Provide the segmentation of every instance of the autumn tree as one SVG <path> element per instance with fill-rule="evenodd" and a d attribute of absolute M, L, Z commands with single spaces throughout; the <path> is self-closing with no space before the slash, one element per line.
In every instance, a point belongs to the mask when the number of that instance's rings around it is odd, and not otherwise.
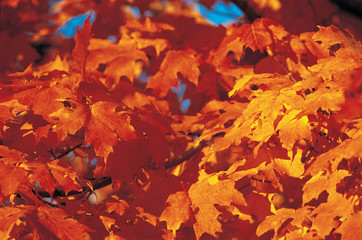
<path fill-rule="evenodd" d="M 195 2 L 178 0 L 120 0 L 108 1 L 82 0 L 46 1 L 5 0 L 1 2 L 0 127 L 0 239 L 285 239 L 356 239 L 362 235 L 361 191 L 362 123 L 362 59 L 360 7 L 355 1 L 224 0 L 240 8 L 245 13 L 234 24 L 214 26 L 197 11 Z M 68 39 L 56 33 L 57 29 L 72 17 L 91 11 L 74 38 Z M 217 0 L 199 0 L 205 7 L 212 8 Z M 187 109 L 180 106 L 186 101 L 190 103 Z M 135 16 L 132 10 L 138 9 L 140 17 Z M 182 94 L 177 91 L 182 86 Z"/>

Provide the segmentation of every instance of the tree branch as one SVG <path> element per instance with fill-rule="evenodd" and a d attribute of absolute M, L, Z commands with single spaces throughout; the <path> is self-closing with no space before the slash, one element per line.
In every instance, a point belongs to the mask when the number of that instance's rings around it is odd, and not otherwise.
<path fill-rule="evenodd" d="M 166 169 L 174 167 L 180 164 L 189 159 L 204 148 L 207 144 L 207 140 L 201 140 L 197 145 L 192 147 L 180 155 L 163 164 Z M 37 191 L 33 189 L 32 190 L 34 194 L 39 194 L 38 198 L 43 201 L 42 197 L 50 197 L 54 198 L 61 197 L 67 197 L 76 195 L 80 194 L 84 194 L 91 190 L 88 186 L 83 186 L 80 191 L 72 190 L 67 194 L 62 190 L 56 189 L 51 197 L 49 192 L 43 191 Z M 93 179 L 91 180 L 94 190 L 104 187 L 113 183 L 110 177 L 104 177 L 99 179 Z M 82 143 L 73 147 L 56 157 L 58 159 L 66 155 L 70 152 L 77 148 L 81 147 Z M 43 200 L 48 204 L 50 203 Z"/>
<path fill-rule="evenodd" d="M 82 146 L 83 143 L 81 143 L 65 151 L 55 158 L 58 159 L 59 159 L 66 155 L 72 151 Z"/>
<path fill-rule="evenodd" d="M 203 140 L 197 145 L 192 147 L 182 154 L 168 161 L 164 164 L 164 166 L 166 169 L 174 167 L 189 159 L 203 148 L 207 145 L 207 141 Z"/>

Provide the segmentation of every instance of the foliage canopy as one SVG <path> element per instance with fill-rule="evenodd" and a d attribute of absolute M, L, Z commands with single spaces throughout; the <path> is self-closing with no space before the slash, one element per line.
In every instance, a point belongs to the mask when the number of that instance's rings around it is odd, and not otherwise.
<path fill-rule="evenodd" d="M 361 217 L 362 97 L 362 46 L 353 34 L 340 26 L 356 28 L 354 20 L 342 21 L 338 6 L 321 0 L 318 6 L 309 1 L 233 1 L 247 15 L 231 26 L 212 26 L 191 5 L 180 0 L 166 1 L 151 0 L 79 1 L 63 0 L 50 8 L 48 0 L 26 1 L 2 1 L 1 29 L 0 134 L 0 239 L 280 239 L 354 239 L 362 235 Z M 94 24 L 87 18 L 72 40 L 53 34 L 68 18 L 89 11 L 97 16 Z M 138 7 L 141 17 L 134 18 L 130 7 Z M 217 1 L 199 0 L 208 8 Z M 182 96 L 175 91 L 182 84 L 186 89 Z M 186 111 L 180 107 L 186 99 L 191 103 Z M 292 19 L 289 14 L 302 9 L 303 13 Z M 107 40 L 112 35 L 116 41 Z M 314 18 L 307 18 L 312 11 Z"/>

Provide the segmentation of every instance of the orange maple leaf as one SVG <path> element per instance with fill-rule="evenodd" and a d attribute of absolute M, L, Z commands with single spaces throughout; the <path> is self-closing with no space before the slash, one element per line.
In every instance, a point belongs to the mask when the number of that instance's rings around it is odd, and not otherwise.
<path fill-rule="evenodd" d="M 306 217 L 309 216 L 311 211 L 309 207 L 303 207 L 305 208 L 300 208 L 296 210 L 292 209 L 284 208 L 278 209 L 275 214 L 276 215 L 267 216 L 265 220 L 259 224 L 256 233 L 259 237 L 265 233 L 270 230 L 274 230 L 274 238 L 276 239 L 279 233 L 279 229 L 281 229 L 283 223 L 288 222 L 286 221 L 291 220 L 290 223 L 296 227 L 300 229 L 304 227 L 302 225 Z"/>
<path fill-rule="evenodd" d="M 188 79 L 191 82 L 196 85 L 198 85 L 198 80 L 200 73 L 197 61 L 193 53 L 186 51 L 168 51 L 162 63 L 159 71 L 153 76 L 149 80 L 147 84 L 147 88 L 152 88 L 154 95 L 161 97 L 165 97 L 171 87 L 178 88 L 178 73 L 180 73 L 183 77 Z"/>
<path fill-rule="evenodd" d="M 99 101 L 91 105 L 88 105 L 75 102 L 71 102 L 71 108 L 63 108 L 51 114 L 56 125 L 55 131 L 56 131 L 60 140 L 64 140 L 68 133 L 70 134 L 74 134 L 83 127 L 85 127 L 85 137 L 84 144 L 92 144 L 95 150 L 96 156 L 107 157 L 113 150 L 113 146 L 117 143 L 119 138 L 125 140 L 136 138 L 136 135 L 133 128 L 130 124 L 131 116 L 126 112 L 120 112 L 116 110 L 120 105 L 116 103 L 103 101 Z"/>
<path fill-rule="evenodd" d="M 333 172 L 330 176 L 321 174 L 324 172 L 320 171 L 318 174 L 314 175 L 308 182 L 307 181 L 303 188 L 303 203 L 305 204 L 312 200 L 313 198 L 318 199 L 319 195 L 324 191 L 326 191 L 330 194 L 336 194 L 335 190 L 336 186 L 344 177 L 348 176 L 348 172 L 344 170 L 338 170 L 340 171 Z"/>
<path fill-rule="evenodd" d="M 249 47 L 254 52 L 258 50 L 262 52 L 269 46 L 274 49 L 276 42 L 281 40 L 289 35 L 282 26 L 270 19 L 262 18 L 263 19 L 258 19 L 251 24 L 244 24 L 239 27 L 233 26 L 231 29 L 231 33 L 224 38 L 218 49 L 215 54 L 215 59 L 217 66 L 221 63 L 223 58 L 231 51 L 235 53 L 236 58 L 239 60 L 245 49 L 245 47 Z"/>
<path fill-rule="evenodd" d="M 106 64 L 106 68 L 104 73 L 112 77 L 116 84 L 118 83 L 120 77 L 125 76 L 133 83 L 134 78 L 136 65 L 136 61 L 141 60 L 146 64 L 148 60 L 144 51 L 139 50 L 136 41 L 124 35 L 117 45 L 107 40 L 97 39 L 91 39 L 90 44 L 88 48 L 89 54 L 87 61 L 87 70 L 97 70 L 100 64 Z"/>
<path fill-rule="evenodd" d="M 38 221 L 45 227 L 57 236 L 58 238 L 68 240 L 76 240 L 87 239 L 84 235 L 85 233 L 95 231 L 80 223 L 74 219 L 69 217 L 62 209 L 56 208 L 52 208 L 48 206 L 42 206 L 37 209 L 38 211 Z"/>
<path fill-rule="evenodd" d="M 352 198 L 347 199 L 339 193 L 335 192 L 328 196 L 327 202 L 319 205 L 313 212 L 313 216 L 312 223 L 313 221 L 312 229 L 316 229 L 320 236 L 324 237 L 330 234 L 333 229 L 337 227 L 335 220 L 339 218 L 343 218 L 348 219 L 353 211 L 353 207 L 356 203 L 357 200 Z"/>
<path fill-rule="evenodd" d="M 51 121 L 51 117 L 48 116 L 52 113 L 55 112 L 64 107 L 63 103 L 57 99 L 70 97 L 72 94 L 70 90 L 61 85 L 56 85 L 51 87 L 37 88 L 28 89 L 15 94 L 13 98 L 18 99 L 19 103 L 26 105 L 36 114 L 41 115 L 46 121 Z"/>
<path fill-rule="evenodd" d="M 181 224 L 187 222 L 190 216 L 191 211 L 190 207 L 191 203 L 189 198 L 186 192 L 182 191 L 180 191 L 173 194 L 169 195 L 166 202 L 167 205 L 160 217 L 160 221 L 166 221 L 167 223 L 167 228 L 173 231 L 174 237 L 175 235 L 177 230 L 180 228 Z"/>
<path fill-rule="evenodd" d="M 174 30 L 176 29 L 174 27 L 166 23 L 152 22 L 148 17 L 144 19 L 137 19 L 128 21 L 125 25 L 121 27 L 121 31 L 123 35 L 127 35 L 135 41 L 140 49 L 144 49 L 148 47 L 152 47 L 156 50 L 156 55 L 159 56 L 162 51 L 171 46 L 168 38 L 173 38 L 175 34 Z"/>
<path fill-rule="evenodd" d="M 0 238 L 3 239 L 8 239 L 10 238 L 10 234 L 13 229 L 15 225 L 19 220 L 20 217 L 24 217 L 28 212 L 34 208 L 35 207 L 25 206 L 27 207 L 21 206 L 7 206 L 6 208 L 2 207 L 1 209 L 0 207 Z"/>
<path fill-rule="evenodd" d="M 51 196 L 55 190 L 56 186 L 58 185 L 53 176 L 48 166 L 37 162 L 32 162 L 27 164 L 28 166 L 32 168 L 32 172 L 29 176 L 29 180 L 32 184 L 38 181 L 40 188 L 45 189 Z"/>
<path fill-rule="evenodd" d="M 6 196 L 16 193 L 18 186 L 23 183 L 26 183 L 28 178 L 28 171 L 21 167 L 17 167 L 11 164 L 7 164 L 3 158 L 0 162 L 0 188 L 3 195 Z"/>
<path fill-rule="evenodd" d="M 222 213 L 215 208 L 215 204 L 222 206 L 230 206 L 231 204 L 242 205 L 246 205 L 246 202 L 244 198 L 242 193 L 241 193 L 235 189 L 235 182 L 230 179 L 218 181 L 215 174 L 213 178 L 207 177 L 191 186 L 188 192 L 192 204 L 191 207 L 195 214 L 196 222 L 194 225 L 195 234 L 197 239 L 200 239 L 203 233 L 208 233 L 216 237 L 216 232 L 222 232 L 221 224 L 216 218 Z"/>
<path fill-rule="evenodd" d="M 52 175 L 54 179 L 61 188 L 64 189 L 65 193 L 67 194 L 72 190 L 78 190 L 80 189 L 80 185 L 78 184 L 77 179 L 79 178 L 77 174 L 68 166 L 65 166 L 64 162 L 63 161 L 58 159 L 47 164 Z"/>
<path fill-rule="evenodd" d="M 358 212 L 354 214 L 347 218 L 347 220 L 343 222 L 341 226 L 336 230 L 337 233 L 341 233 L 342 235 L 341 240 L 343 240 L 358 239 L 361 235 L 362 237 L 362 220 L 361 222 L 362 216 L 362 212 Z"/>

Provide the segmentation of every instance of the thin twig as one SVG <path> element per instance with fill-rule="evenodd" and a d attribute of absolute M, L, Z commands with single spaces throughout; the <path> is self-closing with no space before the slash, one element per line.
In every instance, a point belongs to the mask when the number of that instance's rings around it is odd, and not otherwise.
<path fill-rule="evenodd" d="M 263 180 L 253 177 L 249 178 L 251 179 L 259 182 L 272 184 L 272 182 L 268 180 Z"/>
<path fill-rule="evenodd" d="M 207 141 L 203 140 L 196 146 L 194 146 L 189 149 L 182 154 L 168 161 L 164 164 L 164 166 L 166 169 L 174 167 L 180 164 L 189 159 L 207 145 Z"/>
<path fill-rule="evenodd" d="M 57 155 L 56 159 L 59 159 L 66 155 L 72 151 L 82 146 L 84 144 L 82 143 L 79 144 L 69 149 L 62 153 L 58 156 Z"/>

